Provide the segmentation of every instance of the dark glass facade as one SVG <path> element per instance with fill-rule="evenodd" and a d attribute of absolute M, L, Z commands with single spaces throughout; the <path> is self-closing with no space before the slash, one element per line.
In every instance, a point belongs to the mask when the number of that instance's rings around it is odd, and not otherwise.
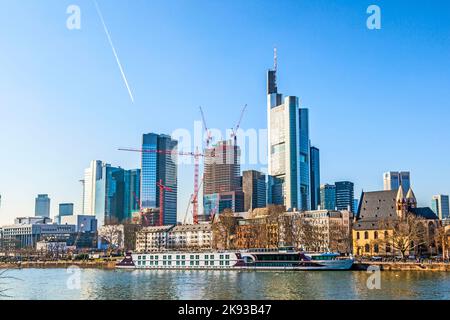
<path fill-rule="evenodd" d="M 156 184 L 161 180 L 163 185 L 170 187 L 173 191 L 165 191 L 163 196 L 164 206 L 164 211 L 163 222 L 165 225 L 170 224 L 176 224 L 177 220 L 177 174 L 176 153 L 168 153 L 177 147 L 177 141 L 172 139 L 167 135 L 151 133 L 143 135 L 142 149 L 147 151 L 142 153 L 141 166 L 141 202 L 142 208 L 159 208 L 159 189 Z M 157 150 L 165 152 L 156 152 Z"/>
<path fill-rule="evenodd" d="M 320 158 L 319 149 L 315 147 L 311 147 L 310 152 L 310 159 L 311 159 L 310 163 L 311 169 L 310 168 L 311 178 L 311 210 L 316 210 L 320 204 Z"/>

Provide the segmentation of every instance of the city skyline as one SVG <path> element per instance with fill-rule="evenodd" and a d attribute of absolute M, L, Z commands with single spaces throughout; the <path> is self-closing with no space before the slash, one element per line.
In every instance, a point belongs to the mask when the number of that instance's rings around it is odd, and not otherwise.
<path fill-rule="evenodd" d="M 75 203 L 75 214 L 82 214 L 81 205 L 82 191 L 79 181 L 90 161 L 96 159 L 129 169 L 139 168 L 139 156 L 117 152 L 118 146 L 139 146 L 142 134 L 146 132 L 170 133 L 179 128 L 193 129 L 193 122 L 201 119 L 196 108 L 203 106 L 210 126 L 224 130 L 235 123 L 240 104 L 248 103 L 249 107 L 242 128 L 266 129 L 265 97 L 265 71 L 272 66 L 272 46 L 278 47 L 280 91 L 297 95 L 301 105 L 310 108 L 310 132 L 321 153 L 321 184 L 347 180 L 355 182 L 355 198 L 359 197 L 361 191 L 382 190 L 382 173 L 392 170 L 406 170 L 412 173 L 412 186 L 421 205 L 429 205 L 432 194 L 450 194 L 450 173 L 445 171 L 450 155 L 445 147 L 441 157 L 433 159 L 433 141 L 449 141 L 450 135 L 446 127 L 449 112 L 446 108 L 449 64 L 445 54 L 449 48 L 448 42 L 442 40 L 449 29 L 449 10 L 426 9 L 383 2 L 383 28 L 377 32 L 365 29 L 365 4 L 351 5 L 334 12 L 335 4 L 321 1 L 314 4 L 266 3 L 260 7 L 253 3 L 213 4 L 199 1 L 205 10 L 200 13 L 184 4 L 173 5 L 156 2 L 150 5 L 140 1 L 132 4 L 99 2 L 135 93 L 135 103 L 131 105 L 91 2 L 78 1 L 84 15 L 81 31 L 70 31 L 65 28 L 65 7 L 55 1 L 40 5 L 25 0 L 20 7 L 11 3 L 6 10 L 0 10 L 0 20 L 6 25 L 0 31 L 6 45 L 0 60 L 10 62 L 0 77 L 1 144 L 12 156 L 1 158 L 2 175 L 0 179 L 1 208 L 0 223 L 9 224 L 17 216 L 33 216 L 35 195 L 45 193 L 51 198 L 51 217 L 56 216 L 58 203 Z M 178 220 L 184 212 L 192 190 L 193 165 L 181 165 L 179 169 Z M 269 30 L 264 24 L 275 8 L 298 20 L 282 19 L 263 40 L 253 38 L 260 30 Z M 397 120 L 404 117 L 411 128 L 402 142 L 394 138 Z M 207 14 L 222 9 L 218 18 L 219 23 L 232 19 L 235 23 L 229 31 L 214 32 L 217 22 Z M 421 23 L 411 33 L 403 15 Z M 36 142 L 25 148 L 18 142 L 27 140 L 30 130 Z M 12 29 L 13 21 L 20 16 L 23 21 L 21 28 Z M 432 121 L 435 125 L 428 130 L 414 130 Z M 155 44 L 142 46 L 138 36 Z M 242 170 L 251 169 L 260 170 L 263 166 L 243 166 Z M 29 165 L 29 151 L 38 159 Z M 250 20 L 240 11 L 255 12 Z M 316 39 L 315 27 L 322 31 L 320 40 Z M 34 51 L 34 59 L 20 53 Z M 138 33 L 134 40 L 127 39 L 131 33 Z M 153 27 L 164 21 L 162 30 Z M 434 15 L 440 15 L 442 19 L 431 20 Z M 178 47 L 168 42 L 173 37 Z M 338 18 L 328 21 L 329 17 L 337 14 Z M 174 112 L 157 112 L 171 108 Z M 143 20 L 149 14 L 154 20 Z M 432 62 L 421 59 L 426 55 Z M 243 34 L 235 34 L 242 27 Z"/>

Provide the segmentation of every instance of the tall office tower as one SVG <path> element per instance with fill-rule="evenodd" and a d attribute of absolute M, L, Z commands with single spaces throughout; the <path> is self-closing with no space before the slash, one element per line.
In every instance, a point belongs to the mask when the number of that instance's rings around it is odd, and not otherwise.
<path fill-rule="evenodd" d="M 59 224 L 61 224 L 61 217 L 66 216 L 72 216 L 74 212 L 74 204 L 72 203 L 63 203 L 59 204 L 59 211 L 58 216 L 55 217 L 55 221 Z"/>
<path fill-rule="evenodd" d="M 299 99 L 294 96 L 288 96 L 283 99 L 282 94 L 278 93 L 277 84 L 277 71 L 276 54 L 274 68 L 268 71 L 267 86 L 268 141 L 268 174 L 276 179 L 271 180 L 270 190 L 277 191 L 281 189 L 283 193 L 283 202 L 287 209 L 294 209 L 309 210 L 311 206 L 310 171 L 310 155 L 308 113 L 308 109 L 299 108 Z M 270 200 L 278 197 L 275 195 L 268 195 Z"/>
<path fill-rule="evenodd" d="M 59 204 L 59 216 L 69 216 L 73 215 L 74 211 L 74 204 L 72 203 L 63 203 Z"/>
<path fill-rule="evenodd" d="M 172 191 L 165 191 L 163 194 L 163 204 L 164 208 L 163 225 L 176 224 L 177 220 L 177 160 L 176 153 L 169 153 L 173 150 L 176 149 L 178 142 L 167 135 L 161 134 L 150 133 L 143 135 L 142 150 L 160 150 L 166 152 L 143 152 L 141 160 L 141 193 L 140 191 L 141 206 L 143 209 L 150 208 L 159 208 L 159 201 L 160 191 L 156 184 L 162 180 L 162 184 L 172 189 Z"/>
<path fill-rule="evenodd" d="M 84 196 L 83 205 L 83 214 L 88 215 L 94 215 L 95 213 L 96 184 L 100 178 L 102 173 L 102 161 L 98 160 L 92 160 L 88 169 L 87 167 L 84 172 L 83 187 L 83 198 Z"/>
<path fill-rule="evenodd" d="M 120 223 L 125 219 L 124 214 L 124 195 L 125 191 L 124 178 L 124 172 L 125 170 L 119 167 L 113 167 L 109 164 L 103 164 L 100 173 L 100 178 L 96 181 L 95 196 L 94 200 L 95 204 L 94 211 L 97 221 L 99 227 L 108 224 Z"/>
<path fill-rule="evenodd" d="M 212 147 L 206 150 L 206 154 L 204 168 L 203 191 L 204 215 L 209 216 L 215 213 L 219 213 L 228 208 L 235 212 L 241 212 L 244 208 L 244 194 L 242 190 L 240 172 L 240 148 L 232 143 L 234 142 L 230 140 L 228 141 L 221 141 Z"/>
<path fill-rule="evenodd" d="M 124 197 L 124 208 L 126 219 L 131 219 L 133 212 L 139 211 L 140 207 L 140 191 L 141 183 L 140 185 L 141 169 L 134 169 L 132 170 L 126 170 L 124 173 L 125 192 Z"/>
<path fill-rule="evenodd" d="M 321 202 L 320 193 L 320 160 L 319 149 L 315 147 L 311 147 L 310 152 L 311 162 L 310 160 L 311 169 L 310 167 L 311 179 L 311 210 L 317 210 L 317 209 Z"/>
<path fill-rule="evenodd" d="M 404 171 L 400 172 L 390 171 L 392 172 L 387 172 L 383 174 L 384 182 L 384 190 L 395 190 L 399 189 L 400 184 L 406 193 L 410 188 L 410 172 L 406 172 Z"/>
<path fill-rule="evenodd" d="M 93 213 L 96 217 L 99 228 L 106 224 L 121 223 L 128 221 L 132 218 L 132 212 L 139 210 L 140 178 L 140 169 L 130 170 L 125 170 L 119 167 L 113 167 L 109 164 L 104 163 L 98 172 L 97 179 L 95 183 L 94 209 Z"/>
<path fill-rule="evenodd" d="M 352 182 L 346 181 L 340 181 L 342 182 L 337 182 L 335 183 L 336 189 L 336 206 L 337 210 L 349 210 L 349 211 L 354 213 L 354 185 Z"/>
<path fill-rule="evenodd" d="M 266 206 L 266 186 L 265 175 L 261 172 L 254 170 L 250 170 L 246 171 L 243 171 L 242 180 L 242 186 L 244 194 L 244 211 L 252 210 L 258 208 L 262 208 Z"/>
<path fill-rule="evenodd" d="M 327 184 L 322 184 L 320 187 L 320 209 L 323 210 L 335 210 L 336 208 L 336 187 L 333 183 L 333 185 Z"/>
<path fill-rule="evenodd" d="M 441 220 L 450 218 L 450 213 L 449 196 L 447 195 L 436 195 L 432 196 L 432 206 L 431 204 L 432 209 Z"/>
<path fill-rule="evenodd" d="M 35 216 L 44 217 L 50 218 L 50 199 L 47 194 L 39 194 L 35 200 Z"/>

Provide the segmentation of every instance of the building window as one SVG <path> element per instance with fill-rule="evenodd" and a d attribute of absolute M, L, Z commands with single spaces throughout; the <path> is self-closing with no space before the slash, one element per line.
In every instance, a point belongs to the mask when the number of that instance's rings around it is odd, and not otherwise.
<path fill-rule="evenodd" d="M 379 252 L 379 248 L 378 244 L 375 244 L 374 247 L 374 252 L 377 253 Z"/>
<path fill-rule="evenodd" d="M 364 233 L 364 239 L 368 239 L 369 237 L 369 233 L 370 232 L 366 231 Z"/>
<path fill-rule="evenodd" d="M 357 240 L 361 239 L 360 238 L 360 234 L 358 231 L 356 234 Z"/>
<path fill-rule="evenodd" d="M 365 252 L 368 253 L 370 252 L 370 248 L 369 244 L 366 244 L 365 247 Z"/>
<path fill-rule="evenodd" d="M 378 239 L 378 231 L 375 231 L 374 234 L 374 239 Z"/>

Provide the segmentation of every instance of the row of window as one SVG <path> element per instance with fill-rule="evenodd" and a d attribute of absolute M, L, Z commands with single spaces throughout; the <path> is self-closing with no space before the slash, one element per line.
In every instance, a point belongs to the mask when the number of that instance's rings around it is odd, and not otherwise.
<path fill-rule="evenodd" d="M 374 231 L 374 237 L 372 238 L 377 239 L 379 238 L 379 234 L 378 231 Z M 369 233 L 370 232 L 366 231 L 364 233 L 364 239 L 369 239 Z M 360 237 L 360 232 L 357 232 L 356 235 L 356 237 L 359 241 Z M 384 237 L 387 238 L 388 236 L 388 231 L 385 231 L 384 233 Z"/>
<path fill-rule="evenodd" d="M 230 259 L 230 255 L 228 254 L 220 254 L 219 257 L 220 260 L 226 259 Z M 159 259 L 159 255 L 149 255 L 147 260 L 157 260 Z M 214 260 L 214 254 L 209 255 L 205 253 L 204 259 L 207 260 L 209 259 Z M 186 259 L 186 255 L 176 255 L 175 258 L 177 260 L 184 260 Z M 172 255 L 163 255 L 161 260 L 170 260 L 172 259 Z M 189 256 L 190 260 L 194 260 L 194 259 L 198 260 L 200 259 L 200 255 L 191 255 Z M 143 255 L 138 255 L 138 260 L 145 260 L 147 256 Z"/>
<path fill-rule="evenodd" d="M 159 261 L 148 261 L 148 265 L 146 260 L 143 261 L 139 260 L 138 262 L 138 266 L 147 266 L 145 265 L 152 266 L 160 266 Z M 184 266 L 186 265 L 186 261 L 175 261 L 174 265 L 179 266 Z M 162 266 L 173 266 L 172 261 L 162 261 Z M 189 265 L 192 266 L 199 266 L 201 262 L 197 261 L 189 261 Z M 221 266 L 229 266 L 231 262 L 227 261 L 220 261 L 219 264 Z M 213 261 L 205 261 L 204 264 L 206 266 L 215 266 L 215 262 Z"/>

